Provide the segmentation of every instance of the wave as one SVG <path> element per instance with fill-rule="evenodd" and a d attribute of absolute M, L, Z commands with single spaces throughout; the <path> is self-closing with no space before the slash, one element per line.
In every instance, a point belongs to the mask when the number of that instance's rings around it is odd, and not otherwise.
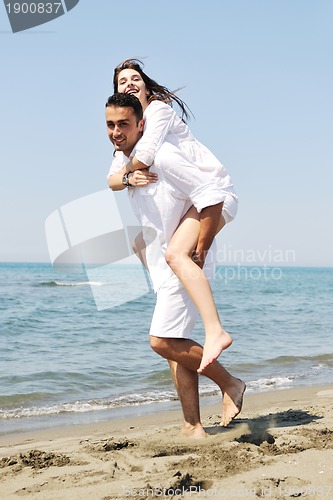
<path fill-rule="evenodd" d="M 53 287 L 60 286 L 79 286 L 77 287 L 86 286 L 101 286 L 109 284 L 105 282 L 93 281 L 73 282 L 63 282 L 53 281 L 49 281 L 47 282 L 41 282 L 36 285 L 39 286 Z"/>
<path fill-rule="evenodd" d="M 153 390 L 140 393 L 133 393 L 111 399 L 103 399 L 81 400 L 73 402 L 56 403 L 37 406 L 18 406 L 22 400 L 32 402 L 39 399 L 40 395 L 44 397 L 44 402 L 47 398 L 47 394 L 38 394 L 24 395 L 23 400 L 21 395 L 9 396 L 2 398 L 2 402 L 6 404 L 7 408 L 0 408 L 0 420 L 15 419 L 40 416 L 45 416 L 68 413 L 81 413 L 123 408 L 134 406 L 176 401 L 178 397 L 174 389 L 166 390 Z M 200 389 L 200 396 L 212 396 L 218 394 L 215 386 L 207 384 Z"/>
<path fill-rule="evenodd" d="M 80 394 L 85 394 L 77 387 L 79 393 L 74 401 L 66 398 L 65 392 L 51 393 L 45 391 L 8 395 L 0 398 L 0 420 L 13 420 L 30 417 L 39 417 L 66 414 L 75 414 L 101 411 L 168 402 L 177 401 L 177 395 L 171 384 L 168 370 L 157 368 L 151 381 L 148 375 L 146 382 L 150 386 L 152 381 L 158 385 L 156 389 L 147 387 L 142 390 L 133 390 L 127 394 L 87 399 L 80 399 Z M 312 356 L 280 356 L 271 360 L 263 360 L 257 363 L 241 363 L 231 369 L 246 381 L 248 392 L 260 392 L 283 389 L 299 386 L 327 384 L 333 383 L 333 353 Z M 215 396 L 220 399 L 220 394 L 215 384 L 200 379 L 200 397 L 206 397 Z M 62 382 L 66 382 L 66 374 Z"/>
<path fill-rule="evenodd" d="M 265 365 L 271 364 L 282 365 L 295 364 L 299 364 L 300 360 L 302 362 L 322 363 L 333 367 L 333 353 L 326 353 L 318 355 L 310 356 L 279 356 L 275 358 L 265 361 Z"/>
<path fill-rule="evenodd" d="M 282 377 L 260 378 L 253 381 L 247 382 L 247 391 L 253 392 L 251 391 L 261 392 L 274 389 L 279 389 L 292 387 L 297 377 L 295 376 L 286 376 Z"/>
<path fill-rule="evenodd" d="M 312 356 L 301 356 L 283 355 L 273 358 L 259 360 L 255 362 L 247 362 L 239 363 L 236 365 L 230 364 L 229 368 L 236 371 L 240 369 L 245 371 L 259 369 L 263 367 L 270 367 L 274 365 L 278 367 L 288 367 L 291 365 L 295 365 L 299 366 L 305 364 L 311 365 L 312 364 L 319 364 L 326 365 L 330 367 L 333 366 L 333 353 L 326 353 L 324 354 L 319 354 Z"/>
<path fill-rule="evenodd" d="M 39 416 L 43 416 L 67 413 L 80 413 L 98 411 L 124 407 L 152 404 L 153 403 L 168 402 L 177 400 L 177 396 L 175 391 L 151 391 L 141 394 L 132 394 L 125 396 L 121 396 L 112 400 L 97 400 L 79 401 L 40 406 L 14 408 L 5 410 L 0 409 L 0 420 L 15 419 Z"/>
<path fill-rule="evenodd" d="M 153 404 L 176 401 L 178 398 L 175 390 L 169 389 L 162 390 L 154 390 L 141 393 L 134 393 L 117 397 L 113 399 L 102 399 L 80 400 L 73 402 L 62 402 L 29 407 L 17 406 L 18 400 L 17 395 L 12 397 L 8 397 L 6 402 L 7 409 L 0 408 L 0 420 L 8 420 L 35 417 L 51 416 L 63 414 L 73 414 L 93 412 Z M 285 389 L 298 386 L 313 385 L 312 373 L 298 373 L 285 375 L 261 377 L 250 380 L 246 379 L 247 388 L 247 392 L 263 392 L 273 390 Z M 200 397 L 220 397 L 220 393 L 214 384 L 207 383 L 200 385 Z M 312 367 L 313 370 L 325 370 L 325 365 L 317 365 Z M 39 394 L 34 397 L 31 393 L 29 400 L 32 402 L 40 396 L 48 396 L 45 394 Z M 331 381 L 326 378 L 319 383 L 333 383 L 333 378 Z M 26 396 L 24 401 L 27 402 Z"/>

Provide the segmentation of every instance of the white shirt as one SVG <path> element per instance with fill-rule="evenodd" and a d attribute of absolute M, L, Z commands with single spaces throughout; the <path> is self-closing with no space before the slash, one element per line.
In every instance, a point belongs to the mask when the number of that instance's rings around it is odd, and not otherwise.
<path fill-rule="evenodd" d="M 216 177 L 225 177 L 228 175 L 226 169 L 210 150 L 196 139 L 192 134 L 188 127 L 176 113 L 171 106 L 159 100 L 153 100 L 147 107 L 144 112 L 144 134 L 135 146 L 135 155 L 137 159 L 146 165 L 150 166 L 154 161 L 157 152 L 161 146 L 165 141 L 173 144 L 178 147 L 187 160 L 192 163 L 202 171 Z"/>
<path fill-rule="evenodd" d="M 174 274 L 166 262 L 164 256 L 169 243 L 182 218 L 192 205 L 200 191 L 197 186 L 187 184 L 180 186 L 165 172 L 161 164 L 165 158 L 169 158 L 168 150 L 172 145 L 164 142 L 155 158 L 155 163 L 150 167 L 150 171 L 158 173 L 158 181 L 143 187 L 138 187 L 127 190 L 135 214 L 143 228 L 143 235 L 147 245 L 146 256 L 148 267 L 154 290 L 157 291 L 164 282 Z M 118 153 L 111 166 L 109 176 L 119 171 L 124 163 L 130 160 L 122 153 Z M 204 268 L 207 278 L 212 278 L 214 273 L 213 258 L 213 252 L 209 251 Z M 151 233 L 156 236 L 151 243 Z M 216 251 L 215 245 L 211 247 Z"/>
<path fill-rule="evenodd" d="M 197 186 L 198 192 L 193 203 L 199 212 L 206 206 L 213 205 L 225 200 L 228 194 L 234 199 L 237 211 L 238 198 L 234 190 L 231 179 L 225 168 L 210 150 L 194 138 L 188 127 L 168 104 L 155 100 L 148 105 L 144 113 L 144 133 L 132 152 L 131 157 L 135 155 L 138 160 L 149 166 L 155 161 L 162 145 L 169 143 L 168 154 L 169 162 L 164 156 L 162 167 L 164 171 L 168 171 L 169 179 L 179 186 L 185 181 Z M 187 187 L 186 196 L 190 192 Z"/>

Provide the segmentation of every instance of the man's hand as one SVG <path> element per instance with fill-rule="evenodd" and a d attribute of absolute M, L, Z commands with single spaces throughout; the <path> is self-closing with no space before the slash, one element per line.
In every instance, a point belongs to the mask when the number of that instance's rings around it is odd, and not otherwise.
<path fill-rule="evenodd" d="M 223 227 L 224 221 L 221 215 L 222 207 L 224 202 L 222 202 L 215 205 L 204 208 L 201 213 L 200 222 L 200 228 L 197 246 L 193 254 L 192 259 L 201 269 L 204 264 L 207 254 L 215 236 L 219 230 Z"/>
<path fill-rule="evenodd" d="M 145 186 L 150 183 L 155 183 L 158 179 L 158 175 L 155 173 L 151 172 L 147 169 L 142 169 L 144 170 L 137 170 L 129 174 L 128 178 L 131 186 L 136 187 Z"/>
<path fill-rule="evenodd" d="M 198 265 L 201 269 L 203 268 L 207 252 L 208 251 L 200 251 L 197 249 L 193 252 L 192 257 L 192 259 L 194 263 Z"/>

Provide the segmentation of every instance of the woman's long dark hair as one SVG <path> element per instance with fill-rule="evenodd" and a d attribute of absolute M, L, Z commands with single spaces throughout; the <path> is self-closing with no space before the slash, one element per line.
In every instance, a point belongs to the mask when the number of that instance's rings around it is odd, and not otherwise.
<path fill-rule="evenodd" d="M 139 59 L 132 58 L 124 61 L 117 66 L 114 71 L 113 86 L 114 84 L 114 93 L 118 92 L 118 77 L 120 72 L 125 69 L 131 69 L 138 72 L 143 80 L 149 93 L 148 102 L 149 103 L 154 100 L 160 100 L 171 105 L 174 100 L 181 110 L 183 120 L 185 121 L 189 119 L 189 115 L 191 112 L 189 108 L 175 93 L 178 89 L 173 92 L 167 88 L 159 84 L 148 76 L 143 70 L 143 64 Z"/>

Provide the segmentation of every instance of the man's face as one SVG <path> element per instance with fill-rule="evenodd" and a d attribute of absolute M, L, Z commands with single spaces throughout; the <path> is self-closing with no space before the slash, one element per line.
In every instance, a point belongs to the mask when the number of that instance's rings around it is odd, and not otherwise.
<path fill-rule="evenodd" d="M 106 109 L 106 116 L 107 130 L 110 141 L 112 142 L 116 151 L 122 151 L 128 158 L 135 145 L 142 135 L 144 121 L 140 120 L 137 124 L 137 119 L 132 108 L 128 107 L 122 107 L 108 106 Z"/>

